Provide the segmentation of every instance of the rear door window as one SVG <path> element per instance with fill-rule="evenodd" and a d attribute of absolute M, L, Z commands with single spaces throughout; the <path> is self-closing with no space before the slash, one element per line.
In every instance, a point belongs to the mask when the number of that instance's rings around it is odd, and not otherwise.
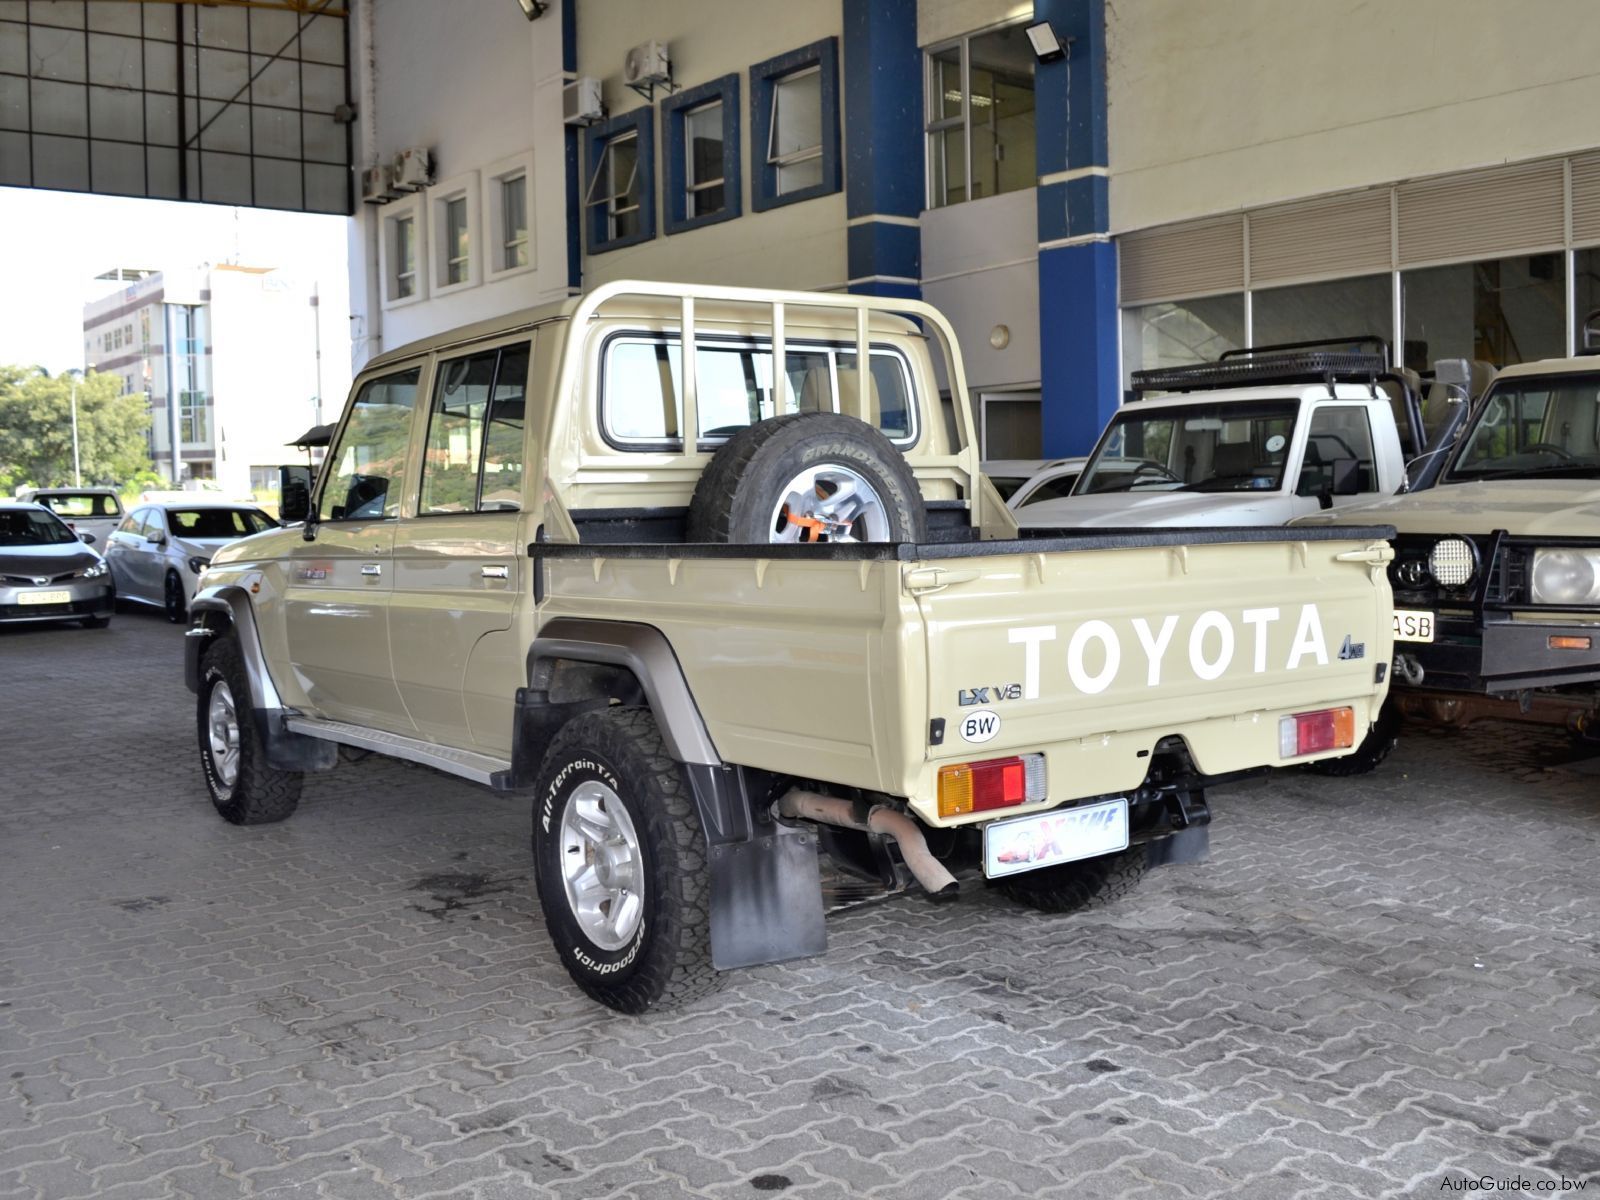
<path fill-rule="evenodd" d="M 420 515 L 519 510 L 521 503 L 526 384 L 530 360 L 530 346 L 525 342 L 439 362 L 422 471 Z"/>

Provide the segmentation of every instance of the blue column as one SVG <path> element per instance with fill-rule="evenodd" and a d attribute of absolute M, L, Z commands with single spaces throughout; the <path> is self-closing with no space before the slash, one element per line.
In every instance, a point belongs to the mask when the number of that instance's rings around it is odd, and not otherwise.
<path fill-rule="evenodd" d="M 849 291 L 907 298 L 920 298 L 920 214 L 924 200 L 922 62 L 916 34 L 916 0 L 843 0 L 843 114 Z"/>
<path fill-rule="evenodd" d="M 1104 0 L 1035 0 L 1035 21 L 1048 20 L 1061 40 L 1073 39 L 1066 60 L 1039 65 L 1036 75 L 1039 265 L 1043 449 L 1050 456 L 1087 453 L 1118 404 L 1121 390 L 1118 357 L 1117 260 L 1109 232 L 1105 19 Z"/>

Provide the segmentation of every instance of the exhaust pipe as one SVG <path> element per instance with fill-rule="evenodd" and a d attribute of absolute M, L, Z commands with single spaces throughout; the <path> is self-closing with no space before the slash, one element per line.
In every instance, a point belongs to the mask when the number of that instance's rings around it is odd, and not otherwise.
<path fill-rule="evenodd" d="M 959 885 L 951 873 L 932 855 L 918 825 L 907 816 L 885 805 L 874 805 L 868 811 L 864 822 L 858 817 L 856 805 L 850 800 L 793 788 L 776 803 L 778 815 L 875 833 L 893 838 L 899 846 L 907 866 L 920 884 L 934 897 L 952 896 L 959 890 Z"/>

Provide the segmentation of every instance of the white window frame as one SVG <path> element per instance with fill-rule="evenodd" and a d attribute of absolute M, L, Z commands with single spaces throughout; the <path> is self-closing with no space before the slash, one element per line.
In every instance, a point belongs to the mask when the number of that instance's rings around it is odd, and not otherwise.
<path fill-rule="evenodd" d="M 781 197 L 816 185 L 812 184 L 786 189 L 784 185 L 784 170 L 815 160 L 822 160 L 824 137 L 822 114 L 825 98 L 820 96 L 822 67 L 820 63 L 815 63 L 770 79 L 769 135 L 765 155 L 765 162 L 774 168 L 774 197 Z M 776 154 L 776 145 L 779 129 L 779 98 L 784 85 L 812 75 L 818 76 L 819 99 L 817 137 L 815 144 L 784 155 Z"/>
<path fill-rule="evenodd" d="M 597 166 L 590 181 L 584 204 L 585 214 L 593 207 L 603 205 L 606 222 L 606 236 L 602 244 L 608 244 L 634 235 L 620 235 L 617 229 L 617 219 L 619 215 L 630 212 L 640 212 L 639 222 L 643 223 L 643 208 L 653 200 L 641 192 L 638 204 L 631 207 L 618 207 L 615 201 L 625 196 L 637 179 L 638 171 L 641 131 L 632 126 L 606 139 L 601 145 L 601 161 Z M 630 140 L 635 144 L 634 166 L 626 182 L 619 188 L 614 176 L 612 148 Z M 598 193 L 602 178 L 606 179 L 610 191 L 602 194 Z"/>
<path fill-rule="evenodd" d="M 428 294 L 426 225 L 422 205 L 422 197 L 419 192 L 404 200 L 394 202 L 379 209 L 378 255 L 383 297 L 382 305 L 386 310 L 414 304 L 426 299 Z M 398 264 L 395 260 L 394 241 L 396 223 L 411 218 L 416 243 L 415 256 L 415 287 L 411 295 L 399 296 Z"/>
<path fill-rule="evenodd" d="M 535 206 L 533 155 L 530 150 L 488 165 L 483 171 L 483 240 L 485 253 L 481 256 L 485 280 L 492 281 L 532 271 L 537 264 L 534 212 Z M 504 238 L 504 183 L 518 176 L 524 179 L 524 194 L 527 259 L 526 264 L 504 267 L 504 252 L 508 244 Z"/>
<path fill-rule="evenodd" d="M 678 116 L 682 120 L 684 168 L 685 221 L 692 221 L 724 211 L 729 206 L 726 188 L 728 147 L 722 135 L 726 125 L 726 111 L 725 98 L 720 95 L 716 98 L 684 110 Z M 699 180 L 695 178 L 694 141 L 692 134 L 692 117 L 714 109 L 717 114 L 718 138 L 722 148 L 721 156 L 722 172 L 714 179 Z M 718 186 L 724 189 L 723 202 L 718 208 L 702 213 L 697 210 L 698 197 L 702 193 Z"/>
<path fill-rule="evenodd" d="M 431 264 L 433 296 L 441 296 L 451 294 L 476 286 L 481 282 L 480 262 L 482 257 L 480 229 L 481 210 L 477 171 L 441 181 L 427 191 L 430 244 L 435 248 L 428 260 Z M 466 270 L 464 279 L 454 282 L 450 280 L 450 257 L 453 247 L 448 244 L 448 205 L 459 200 L 467 223 L 468 248 L 465 263 Z"/>
<path fill-rule="evenodd" d="M 952 206 L 990 197 L 973 197 L 974 176 L 972 152 L 973 136 L 973 102 L 971 82 L 970 42 L 1007 28 L 1020 28 L 1024 21 L 1007 21 L 923 47 L 924 117 L 925 203 L 928 208 Z M 961 129 L 965 196 L 959 200 L 942 199 L 935 205 L 935 156 L 933 152 L 933 140 L 956 128 Z M 961 92 L 961 113 L 959 117 L 933 117 L 934 111 L 942 111 L 942 104 L 936 105 L 936 83 L 935 56 L 952 49 L 959 50 L 959 84 Z"/>

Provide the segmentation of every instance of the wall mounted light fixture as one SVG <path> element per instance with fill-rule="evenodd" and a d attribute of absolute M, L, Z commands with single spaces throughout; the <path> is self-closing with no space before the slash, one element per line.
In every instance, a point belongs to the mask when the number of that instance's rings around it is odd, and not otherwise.
<path fill-rule="evenodd" d="M 1045 20 L 1025 27 L 1025 33 L 1039 62 L 1047 63 L 1064 59 L 1072 42 L 1071 38 L 1063 40 L 1058 37 L 1049 21 Z"/>

